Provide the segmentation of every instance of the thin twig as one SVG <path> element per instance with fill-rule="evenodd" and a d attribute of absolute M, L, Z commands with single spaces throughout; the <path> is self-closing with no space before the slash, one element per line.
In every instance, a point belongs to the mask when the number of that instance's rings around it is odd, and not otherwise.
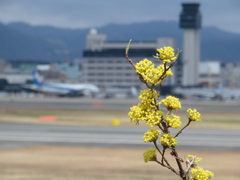
<path fill-rule="evenodd" d="M 165 130 L 161 127 L 161 123 L 160 122 L 157 126 L 163 131 Z M 162 118 L 161 119 L 162 121 Z"/>
<path fill-rule="evenodd" d="M 188 122 L 175 136 L 174 137 L 174 138 L 178 137 L 179 133 L 180 135 L 184 129 L 188 126 L 189 126 L 192 120 L 190 118 Z"/>
<path fill-rule="evenodd" d="M 161 163 L 161 162 L 156 159 L 155 162 L 156 162 L 164 167 L 168 168 L 169 169 L 174 173 L 179 176 L 181 175 L 172 168 L 173 167 L 167 166 L 165 165 Z"/>
<path fill-rule="evenodd" d="M 172 62 L 169 66 L 170 67 L 166 67 L 166 62 L 164 65 L 164 71 L 161 76 L 160 76 L 156 82 L 157 82 L 162 79 L 163 81 L 162 77 L 163 78 L 169 69 L 173 66 L 174 66 L 174 65 L 176 61 L 176 60 Z M 152 87 L 156 86 L 154 85 L 156 84 L 152 84 Z"/>
<path fill-rule="evenodd" d="M 159 162 L 159 164 L 160 164 L 165 167 L 166 167 L 176 174 L 179 175 L 175 170 L 169 163 L 165 157 L 164 156 L 160 149 L 158 147 L 156 143 L 156 141 L 153 141 L 155 147 L 163 158 L 165 163 L 166 163 L 166 165 L 163 163 Z"/>
<path fill-rule="evenodd" d="M 161 163 L 163 163 L 165 153 L 166 149 L 167 148 L 163 147 L 163 155 L 162 156 Z"/>
<path fill-rule="evenodd" d="M 129 58 L 128 53 L 130 46 L 130 45 L 132 41 L 132 39 L 130 39 L 128 44 L 126 48 L 125 55 L 125 56 L 128 61 L 132 66 L 135 70 L 136 70 L 135 66 L 131 59 Z"/>
<path fill-rule="evenodd" d="M 195 157 L 191 159 L 189 163 L 188 162 L 187 167 L 185 171 L 188 172 L 194 162 L 197 157 L 195 155 Z"/>
<path fill-rule="evenodd" d="M 128 61 L 132 66 L 135 70 L 136 72 L 136 68 L 134 64 L 130 58 L 129 57 L 128 53 L 130 46 L 130 45 L 132 41 L 132 39 L 130 39 L 128 44 L 126 48 L 125 55 L 125 56 Z M 147 82 L 146 82 L 144 78 L 141 74 L 137 73 L 140 80 L 142 82 L 150 89 L 153 89 L 153 87 L 150 87 Z"/>

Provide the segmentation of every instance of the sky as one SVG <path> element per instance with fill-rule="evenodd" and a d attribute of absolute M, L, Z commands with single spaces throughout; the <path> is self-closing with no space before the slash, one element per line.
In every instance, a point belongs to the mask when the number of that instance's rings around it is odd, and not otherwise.
<path fill-rule="evenodd" d="M 202 15 L 202 27 L 211 26 L 216 27 L 226 31 L 240 34 L 240 0 L 198 0 L 200 1 L 192 0 L 187 1 L 185 0 L 0 0 L 0 22 L 7 24 L 13 22 L 24 22 L 33 25 L 49 25 L 57 27 L 74 29 L 95 28 L 106 25 L 110 23 L 121 24 L 128 24 L 137 22 L 160 21 L 173 21 L 178 22 L 180 13 L 182 8 L 180 4 L 190 2 L 200 2 L 200 11 Z"/>

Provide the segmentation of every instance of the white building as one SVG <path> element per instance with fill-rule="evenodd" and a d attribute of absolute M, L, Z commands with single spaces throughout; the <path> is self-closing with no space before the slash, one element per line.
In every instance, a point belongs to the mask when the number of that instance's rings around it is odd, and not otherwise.
<path fill-rule="evenodd" d="M 198 69 L 199 75 L 198 84 L 211 88 L 217 87 L 217 86 L 221 84 L 221 65 L 220 61 L 203 61 L 199 63 L 199 67 Z"/>
<path fill-rule="evenodd" d="M 240 63 L 227 63 L 223 64 L 221 76 L 222 81 L 222 85 L 225 87 L 233 89 L 238 88 L 240 88 Z"/>
<path fill-rule="evenodd" d="M 99 86 L 108 87 L 140 87 L 144 84 L 139 81 L 135 71 L 126 59 L 125 56 L 125 50 L 128 42 L 108 42 L 105 34 L 98 34 L 96 30 L 93 28 L 87 36 L 86 41 L 86 49 L 83 54 L 82 71 L 82 78 L 83 82 L 87 83 L 91 83 Z M 168 46 L 175 47 L 175 39 L 171 38 L 159 38 L 154 42 L 135 42 L 133 41 L 130 46 L 129 56 L 135 64 L 142 59 L 147 58 L 155 63 L 158 63 L 157 59 L 153 58 L 156 53 L 156 49 L 161 47 Z M 169 85 L 173 85 L 175 80 L 174 77 L 170 77 L 167 83 Z"/>

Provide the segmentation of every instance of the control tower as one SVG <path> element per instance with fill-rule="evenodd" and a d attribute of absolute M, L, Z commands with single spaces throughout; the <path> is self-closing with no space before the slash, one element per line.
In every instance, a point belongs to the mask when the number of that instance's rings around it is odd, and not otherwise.
<path fill-rule="evenodd" d="M 198 3 L 183 3 L 182 6 L 182 10 L 180 16 L 180 27 L 184 29 L 183 48 L 183 76 L 182 85 L 185 86 L 194 86 L 198 84 L 198 78 L 199 74 L 198 71 L 198 67 L 200 56 L 200 45 L 199 30 L 201 27 L 201 15 L 199 11 L 199 8 L 200 4 Z"/>

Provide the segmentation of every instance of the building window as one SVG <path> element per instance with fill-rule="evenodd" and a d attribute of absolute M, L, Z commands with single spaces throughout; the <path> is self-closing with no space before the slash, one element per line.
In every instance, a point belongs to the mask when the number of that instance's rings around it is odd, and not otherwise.
<path fill-rule="evenodd" d="M 89 60 L 88 63 L 95 63 L 95 61 L 93 60 Z"/>
<path fill-rule="evenodd" d="M 134 74 L 130 73 L 126 73 L 125 76 L 132 76 Z"/>

